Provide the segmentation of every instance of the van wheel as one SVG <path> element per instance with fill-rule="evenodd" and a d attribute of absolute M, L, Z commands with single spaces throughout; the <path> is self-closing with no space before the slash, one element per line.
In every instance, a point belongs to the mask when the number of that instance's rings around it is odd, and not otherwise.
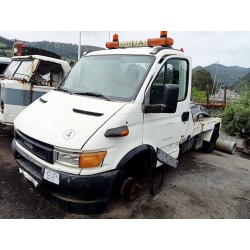
<path fill-rule="evenodd" d="M 142 186 L 133 178 L 132 177 L 128 177 L 123 181 L 120 192 L 123 199 L 127 200 L 128 201 L 133 201 L 139 196 L 140 192 Z"/>
<path fill-rule="evenodd" d="M 213 133 L 211 138 L 209 142 L 205 141 L 203 141 L 202 148 L 203 151 L 207 153 L 212 153 L 215 147 L 216 142 L 219 136 L 219 133 L 218 128 L 215 127 L 213 131 Z"/>

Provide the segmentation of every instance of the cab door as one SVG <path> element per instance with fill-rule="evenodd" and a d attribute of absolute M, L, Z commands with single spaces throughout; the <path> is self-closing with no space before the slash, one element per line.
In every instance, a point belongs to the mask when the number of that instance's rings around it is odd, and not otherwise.
<path fill-rule="evenodd" d="M 175 56 L 168 56 L 160 66 L 160 68 L 152 83 L 146 91 L 145 98 L 145 104 L 163 104 L 163 89 L 165 84 L 177 84 L 179 87 L 178 101 L 177 108 L 175 113 L 144 113 L 143 132 L 143 144 L 147 144 L 152 146 L 156 149 L 159 148 L 173 157 L 178 159 L 179 151 L 179 143 L 185 140 L 188 125 L 191 118 L 189 112 L 190 95 L 189 86 L 191 79 L 189 65 L 189 59 Z"/>

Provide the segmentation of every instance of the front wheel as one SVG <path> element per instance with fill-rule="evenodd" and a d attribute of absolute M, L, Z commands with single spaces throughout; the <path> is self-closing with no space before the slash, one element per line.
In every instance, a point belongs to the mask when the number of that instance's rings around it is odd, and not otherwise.
<path fill-rule="evenodd" d="M 203 142 L 202 146 L 202 150 L 207 153 L 212 153 L 215 147 L 216 142 L 219 136 L 219 132 L 218 128 L 215 127 L 213 131 L 213 133 L 211 138 L 209 142 L 205 141 Z"/>

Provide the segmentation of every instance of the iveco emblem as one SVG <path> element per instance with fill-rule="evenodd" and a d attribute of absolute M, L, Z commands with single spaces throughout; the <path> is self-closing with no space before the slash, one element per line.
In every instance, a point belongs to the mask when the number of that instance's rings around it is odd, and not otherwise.
<path fill-rule="evenodd" d="M 64 138 L 64 139 L 68 140 L 72 138 L 75 134 L 75 131 L 72 129 L 70 129 L 66 131 L 63 136 Z"/>
<path fill-rule="evenodd" d="M 33 150 L 33 145 L 26 141 L 23 141 L 23 142 L 29 149 Z"/>

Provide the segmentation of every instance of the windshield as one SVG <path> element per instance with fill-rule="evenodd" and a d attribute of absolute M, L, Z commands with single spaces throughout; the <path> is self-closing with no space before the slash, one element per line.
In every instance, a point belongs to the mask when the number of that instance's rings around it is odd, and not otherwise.
<path fill-rule="evenodd" d="M 101 55 L 97 56 L 86 56 L 82 58 L 78 62 L 73 68 L 68 76 L 63 80 L 59 86 L 59 88 L 66 90 L 74 94 L 84 94 L 89 95 L 92 93 L 101 95 L 112 101 L 132 101 L 136 97 L 145 78 L 154 60 L 154 56 L 134 55 Z"/>
<path fill-rule="evenodd" d="M 28 70 L 29 70 L 32 63 L 32 61 L 28 60 L 24 60 L 26 61 L 12 61 L 6 70 L 4 74 L 4 75 L 8 77 L 12 77 L 13 76 L 18 78 L 22 78 L 27 75 Z"/>
<path fill-rule="evenodd" d="M 21 62 L 22 61 L 12 61 L 6 70 L 4 74 L 4 75 L 9 77 L 13 76 L 14 72 L 16 71 L 19 66 Z"/>

